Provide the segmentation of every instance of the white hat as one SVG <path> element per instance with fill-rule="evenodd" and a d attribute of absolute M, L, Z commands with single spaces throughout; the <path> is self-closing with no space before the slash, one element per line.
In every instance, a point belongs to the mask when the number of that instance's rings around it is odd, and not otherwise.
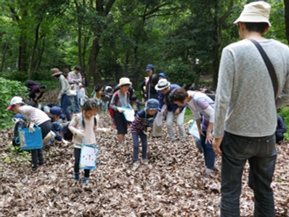
<path fill-rule="evenodd" d="M 24 104 L 24 103 L 21 97 L 17 96 L 16 96 L 11 99 L 9 107 L 6 109 L 11 111 L 12 109 L 13 111 L 13 105 L 18 104 Z"/>
<path fill-rule="evenodd" d="M 159 91 L 160 91 L 168 87 L 169 85 L 170 87 L 170 82 L 167 81 L 167 79 L 162 79 L 160 80 L 159 80 L 157 85 L 155 87 L 156 90 Z"/>
<path fill-rule="evenodd" d="M 269 19 L 270 11 L 271 7 L 270 4 L 267 3 L 263 1 L 255 1 L 257 2 L 252 2 L 250 3 L 245 5 L 243 10 L 241 14 L 238 19 L 233 23 L 236 24 L 239 22 L 258 23 L 268 23 L 270 27 L 271 25 Z"/>
<path fill-rule="evenodd" d="M 118 86 L 121 87 L 119 86 L 126 85 L 132 85 L 132 84 L 129 79 L 130 78 L 123 77 L 121 78 L 120 78 Z"/>

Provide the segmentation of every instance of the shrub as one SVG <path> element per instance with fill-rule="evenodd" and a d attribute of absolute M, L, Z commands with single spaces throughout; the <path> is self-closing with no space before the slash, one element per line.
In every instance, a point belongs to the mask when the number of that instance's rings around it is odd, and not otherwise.
<path fill-rule="evenodd" d="M 10 126 L 12 126 L 12 122 L 11 118 L 15 115 L 13 112 L 7 111 L 7 107 L 8 107 L 13 96 L 19 96 L 23 97 L 28 94 L 27 93 L 26 87 L 21 82 L 17 81 L 11 81 L 0 77 L 0 94 L 1 92 L 0 99 L 0 111 L 1 109 L 0 116 L 0 129 L 6 128 Z"/>

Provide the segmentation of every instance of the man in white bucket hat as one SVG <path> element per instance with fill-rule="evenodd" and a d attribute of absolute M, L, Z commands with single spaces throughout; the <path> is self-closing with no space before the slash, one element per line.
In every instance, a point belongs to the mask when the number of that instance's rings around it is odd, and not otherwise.
<path fill-rule="evenodd" d="M 213 146 L 215 153 L 222 155 L 221 183 L 221 216 L 236 217 L 240 216 L 239 203 L 239 198 L 241 191 L 241 179 L 245 163 L 248 159 L 250 165 L 249 178 L 249 186 L 254 190 L 255 204 L 254 216 L 271 217 L 275 216 L 273 191 L 271 185 L 277 155 L 275 147 L 275 141 L 274 134 L 277 122 L 276 115 L 276 106 L 279 108 L 289 104 L 289 48 L 285 45 L 273 39 L 265 39 L 263 36 L 269 29 L 271 25 L 269 19 L 271 5 L 263 1 L 258 1 L 247 4 L 238 19 L 234 22 L 238 27 L 238 31 L 242 40 L 236 43 L 231 44 L 224 48 L 222 54 L 219 71 L 219 76 L 216 96 L 215 113 L 213 132 L 214 137 Z M 264 50 L 272 64 L 276 74 L 278 88 L 274 91 L 269 71 L 255 43 L 256 41 Z M 275 95 L 278 96 L 275 105 Z"/>
<path fill-rule="evenodd" d="M 184 118 L 186 107 L 186 105 L 182 106 L 179 106 L 171 101 L 169 96 L 172 91 L 177 88 L 180 88 L 180 86 L 176 84 L 172 84 L 166 79 L 161 79 L 155 87 L 156 90 L 160 92 L 159 95 L 159 105 L 160 109 L 162 108 L 165 103 L 167 107 L 167 112 L 166 121 L 168 132 L 170 139 L 171 143 L 172 142 L 176 141 L 175 135 L 173 127 L 173 124 L 175 116 L 177 117 L 177 124 L 179 131 L 179 139 L 182 143 L 186 141 L 186 136 L 184 124 Z"/>

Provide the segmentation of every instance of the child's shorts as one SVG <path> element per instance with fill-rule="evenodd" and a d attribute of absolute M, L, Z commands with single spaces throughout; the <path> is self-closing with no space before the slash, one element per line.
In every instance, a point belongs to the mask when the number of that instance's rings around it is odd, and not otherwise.
<path fill-rule="evenodd" d="M 117 130 L 117 134 L 126 134 L 127 132 L 127 122 L 125 118 L 123 113 L 119 113 L 118 111 L 114 111 L 114 120 Z"/>

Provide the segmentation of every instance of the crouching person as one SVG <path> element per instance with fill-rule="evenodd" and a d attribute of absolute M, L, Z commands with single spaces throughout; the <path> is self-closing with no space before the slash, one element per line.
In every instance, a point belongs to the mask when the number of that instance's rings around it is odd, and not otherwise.
<path fill-rule="evenodd" d="M 14 96 L 11 100 L 10 104 L 7 110 L 22 114 L 23 116 L 27 117 L 30 122 L 29 127 L 29 132 L 32 133 L 34 132 L 34 124 L 38 125 L 41 128 L 42 138 L 43 139 L 49 134 L 52 128 L 52 125 L 50 119 L 47 114 L 44 113 L 44 112 L 37 108 L 27 105 L 25 105 L 22 98 L 18 96 Z M 32 171 L 38 170 L 37 169 L 39 164 L 39 166 L 40 166 L 44 165 L 44 161 L 43 156 L 42 149 L 33 149 L 31 150 L 32 160 Z"/>

